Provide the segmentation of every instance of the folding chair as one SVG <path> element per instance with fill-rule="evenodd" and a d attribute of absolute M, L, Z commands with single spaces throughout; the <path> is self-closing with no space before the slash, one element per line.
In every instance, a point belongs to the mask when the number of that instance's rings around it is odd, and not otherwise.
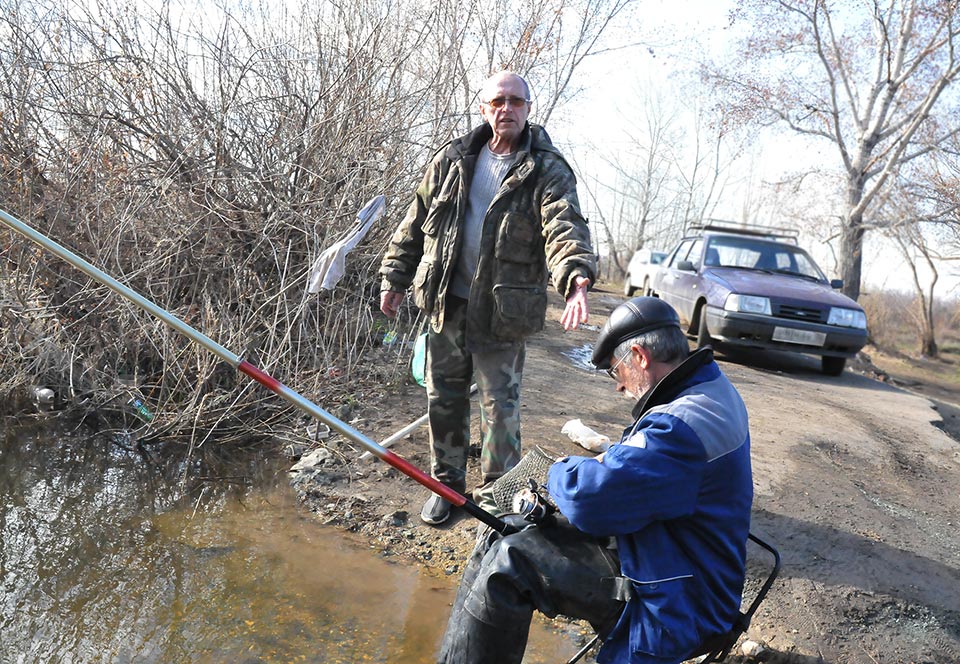
<path fill-rule="evenodd" d="M 773 558 L 773 567 L 757 594 L 745 612 L 741 611 L 738 617 L 729 631 L 707 639 L 692 653 L 685 659 L 689 660 L 700 657 L 699 664 L 706 664 L 723 661 L 741 636 L 747 631 L 754 615 L 779 574 L 781 567 L 781 558 L 777 548 L 750 532 L 748 538 L 771 554 Z M 576 664 L 595 644 L 601 635 L 597 635 L 570 659 L 566 664 Z"/>

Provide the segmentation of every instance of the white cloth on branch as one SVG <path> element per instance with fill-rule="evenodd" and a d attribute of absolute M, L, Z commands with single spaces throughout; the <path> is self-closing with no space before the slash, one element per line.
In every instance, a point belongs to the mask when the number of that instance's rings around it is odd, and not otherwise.
<path fill-rule="evenodd" d="M 323 251 L 313 264 L 310 274 L 307 289 L 309 293 L 316 293 L 321 290 L 332 290 L 343 276 L 345 269 L 345 257 L 363 238 L 378 219 L 384 215 L 386 202 L 384 195 L 378 195 L 369 201 L 357 214 L 357 224 L 349 231 L 347 235 Z"/>

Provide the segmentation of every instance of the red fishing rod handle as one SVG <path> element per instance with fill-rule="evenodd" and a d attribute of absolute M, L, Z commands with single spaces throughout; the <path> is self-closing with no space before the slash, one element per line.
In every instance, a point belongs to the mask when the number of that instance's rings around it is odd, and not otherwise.
<path fill-rule="evenodd" d="M 238 363 L 237 369 L 268 389 L 276 393 L 367 449 L 372 454 L 445 499 L 453 505 L 462 508 L 470 515 L 503 534 L 507 534 L 512 531 L 506 523 L 479 507 L 463 495 L 440 482 L 398 455 L 369 439 L 358 431 L 336 418 L 252 364 L 244 360 Z"/>
<path fill-rule="evenodd" d="M 421 471 L 403 458 L 388 450 L 381 459 L 401 472 L 414 479 L 455 506 L 460 507 L 470 515 L 499 532 L 505 535 L 513 531 L 509 525 L 472 502 L 467 497 Z"/>

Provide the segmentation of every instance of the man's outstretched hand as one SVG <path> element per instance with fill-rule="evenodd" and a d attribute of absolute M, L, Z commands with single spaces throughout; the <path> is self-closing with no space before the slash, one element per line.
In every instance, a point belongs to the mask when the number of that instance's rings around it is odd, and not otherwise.
<path fill-rule="evenodd" d="M 561 323 L 565 330 L 575 329 L 582 323 L 587 323 L 589 314 L 587 300 L 587 290 L 590 284 L 590 279 L 581 276 L 576 278 L 574 290 L 566 301 L 566 306 L 561 318 Z"/>

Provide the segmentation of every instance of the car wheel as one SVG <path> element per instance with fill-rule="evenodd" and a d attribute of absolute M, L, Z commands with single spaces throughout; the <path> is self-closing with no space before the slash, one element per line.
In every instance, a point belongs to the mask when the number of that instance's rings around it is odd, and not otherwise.
<path fill-rule="evenodd" d="M 823 373 L 830 376 L 838 376 L 842 374 L 844 370 L 846 362 L 846 358 L 842 357 L 834 357 L 824 356 L 821 358 L 822 370 Z"/>
<path fill-rule="evenodd" d="M 629 273 L 625 278 L 623 291 L 624 295 L 628 297 L 632 296 L 634 289 L 632 286 L 632 281 Z"/>
<path fill-rule="evenodd" d="M 652 293 L 652 289 L 650 288 L 649 279 L 645 278 L 643 283 L 642 294 L 645 296 L 650 296 Z"/>
<path fill-rule="evenodd" d="M 712 345 L 712 339 L 709 333 L 707 324 L 706 305 L 702 305 L 699 311 L 699 317 L 697 343 L 697 347 L 701 348 L 707 345 Z"/>

